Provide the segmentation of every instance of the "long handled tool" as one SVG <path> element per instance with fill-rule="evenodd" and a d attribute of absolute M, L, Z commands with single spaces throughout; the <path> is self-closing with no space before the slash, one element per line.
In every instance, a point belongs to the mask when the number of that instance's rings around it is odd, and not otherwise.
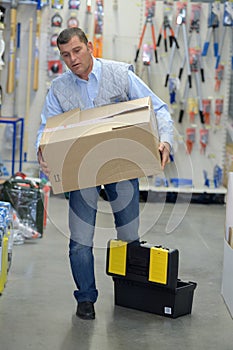
<path fill-rule="evenodd" d="M 173 1 L 168 1 L 164 0 L 163 5 L 163 22 L 160 28 L 159 34 L 157 42 L 157 48 L 158 46 L 159 48 L 162 37 L 163 37 L 165 53 L 166 52 L 168 51 L 167 36 L 168 34 L 169 40 L 169 47 L 172 47 L 174 41 L 177 48 L 179 48 L 179 46 L 173 29 L 171 25 L 172 20 L 173 6 Z"/>
<path fill-rule="evenodd" d="M 217 57 L 218 55 L 218 32 L 219 24 L 220 6 L 220 2 L 217 0 L 213 1 L 211 2 L 213 3 L 209 3 L 208 25 L 208 27 L 206 39 L 203 48 L 202 52 L 202 56 L 206 56 L 208 52 L 209 44 L 210 44 L 211 36 L 213 33 L 214 47 L 214 56 Z"/>
<path fill-rule="evenodd" d="M 202 97 L 200 79 L 199 74 L 200 62 L 199 58 L 201 53 L 199 52 L 201 51 L 194 48 L 190 48 L 190 64 L 192 73 L 195 75 L 195 82 L 197 95 L 199 110 L 200 120 L 203 125 L 204 123 L 203 106 L 202 101 Z M 181 123 L 183 118 L 184 112 L 186 108 L 187 101 L 189 89 L 188 86 L 188 77 L 187 77 L 184 94 L 183 99 L 183 107 L 180 111 L 179 119 L 179 123 Z"/>
<path fill-rule="evenodd" d="M 10 31 L 10 43 L 9 54 L 8 69 L 7 86 L 6 90 L 9 94 L 13 92 L 14 91 L 15 77 L 15 61 L 16 41 L 16 29 L 17 21 L 16 23 L 17 14 L 17 10 L 18 0 L 12 0 L 11 2 L 10 17 L 10 26 L 11 30 Z"/>
<path fill-rule="evenodd" d="M 177 40 L 179 34 L 180 28 L 182 28 L 183 38 L 184 47 L 186 60 L 187 64 L 187 72 L 189 87 L 192 88 L 191 71 L 189 59 L 189 53 L 188 42 L 186 25 L 187 7 L 187 2 L 178 2 L 177 5 L 177 14 L 176 23 L 175 36 Z M 170 57 L 168 70 L 165 81 L 165 86 L 167 86 L 171 72 L 172 72 L 172 68 L 174 60 L 175 51 L 176 45 L 174 41 L 173 44 L 172 49 Z"/>
<path fill-rule="evenodd" d="M 196 40 L 197 48 L 201 50 L 201 43 L 200 26 L 201 8 L 201 4 L 192 4 L 191 11 L 190 22 L 189 31 L 188 42 L 188 46 L 189 48 L 192 40 L 192 35 L 194 31 L 196 34 Z M 202 81 L 203 82 L 205 81 L 204 74 L 204 69 L 201 55 L 200 58 L 200 69 Z M 182 75 L 183 71 L 186 61 L 186 56 L 185 54 L 182 65 L 179 72 L 179 79 L 181 80 Z"/>
<path fill-rule="evenodd" d="M 0 72 L 5 63 L 3 57 L 5 49 L 5 42 L 3 38 L 3 31 L 5 27 L 4 22 L 5 8 L 2 6 L 0 6 Z M 0 115 L 1 117 L 2 100 L 3 90 L 2 92 L 2 87 L 0 84 Z"/>
<path fill-rule="evenodd" d="M 35 47 L 34 66 L 33 88 L 33 90 L 37 91 L 39 86 L 39 57 L 40 41 L 41 23 L 41 0 L 37 0 L 36 20 L 36 30 Z"/>
<path fill-rule="evenodd" d="M 215 68 L 218 69 L 218 68 L 223 50 L 224 43 L 227 29 L 228 28 L 230 27 L 231 31 L 231 40 L 232 40 L 233 34 L 233 2 L 231 1 L 226 1 L 224 4 L 223 24 L 223 28 L 219 51 L 216 60 L 216 64 Z M 232 66 L 232 70 L 233 68 L 233 64 L 231 64 Z M 232 43 L 231 41 L 231 45 L 232 45 Z M 231 46 L 231 50 L 232 50 L 232 48 Z M 232 61 L 233 63 L 233 58 Z"/>
<path fill-rule="evenodd" d="M 151 31 L 153 44 L 153 48 L 155 57 L 155 61 L 157 64 L 158 60 L 156 46 L 155 30 L 154 27 L 153 20 L 155 13 L 155 1 L 147 0 L 146 1 L 146 14 L 145 12 L 146 18 L 143 28 L 140 38 L 136 53 L 135 60 L 133 61 L 137 62 L 137 61 L 142 44 L 146 29 L 148 23 L 152 24 L 151 25 Z"/>
<path fill-rule="evenodd" d="M 32 57 L 32 49 L 33 41 L 32 43 L 33 37 L 33 21 L 31 17 L 29 20 L 29 33 L 28 52 L 28 61 L 27 80 L 27 84 L 26 103 L 26 108 L 24 122 L 25 128 L 24 147 L 24 159 L 25 163 L 27 161 L 28 141 L 28 123 L 30 108 L 31 87 L 31 77 Z"/>

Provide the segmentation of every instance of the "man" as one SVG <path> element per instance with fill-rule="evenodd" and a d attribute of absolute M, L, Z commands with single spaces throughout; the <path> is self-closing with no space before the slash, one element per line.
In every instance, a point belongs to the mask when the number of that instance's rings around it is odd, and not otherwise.
<path fill-rule="evenodd" d="M 132 66 L 126 63 L 94 58 L 92 54 L 93 46 L 80 28 L 70 28 L 62 31 L 57 38 L 57 45 L 61 56 L 69 70 L 53 80 L 45 101 L 41 117 L 42 121 L 37 140 L 38 154 L 38 161 L 43 172 L 49 176 L 49 169 L 43 159 L 39 146 L 40 137 L 46 122 L 47 118 L 76 108 L 89 109 L 97 106 L 151 96 L 158 123 L 160 141 L 159 148 L 161 155 L 162 169 L 169 160 L 170 148 L 172 144 L 173 124 L 166 105 L 147 87 L 142 80 L 133 73 Z M 93 242 L 98 198 L 100 191 L 100 186 L 96 187 L 71 192 L 69 198 L 69 221 L 70 236 L 69 254 L 72 273 L 77 288 L 74 292 L 74 296 L 78 303 L 76 312 L 77 316 L 83 319 L 95 319 L 94 304 L 97 300 L 98 292 L 96 287 L 94 269 Z M 138 178 L 126 181 L 110 184 L 104 186 L 107 197 L 111 205 L 114 216 L 118 239 L 129 242 L 138 241 L 139 215 L 139 187 Z"/>

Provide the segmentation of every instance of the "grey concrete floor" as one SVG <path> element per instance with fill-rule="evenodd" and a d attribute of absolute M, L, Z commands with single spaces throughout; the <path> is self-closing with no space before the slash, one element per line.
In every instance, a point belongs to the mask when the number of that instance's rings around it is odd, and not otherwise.
<path fill-rule="evenodd" d="M 179 278 L 185 281 L 197 281 L 197 288 L 194 293 L 192 313 L 175 319 L 165 317 L 114 305 L 113 281 L 105 272 L 105 249 L 108 239 L 114 238 L 113 220 L 108 203 L 100 200 L 96 227 L 95 246 L 96 277 L 99 297 L 95 306 L 97 318 L 93 321 L 82 321 L 75 316 L 76 305 L 72 295 L 74 287 L 69 266 L 68 253 L 67 202 L 62 196 L 51 196 L 49 203 L 49 218 L 43 238 L 35 241 L 27 241 L 24 245 L 14 246 L 13 259 L 6 287 L 0 298 L 0 350 L 71 350 L 75 349 L 84 350 L 128 350 L 131 346 L 133 350 L 149 349 L 233 350 L 233 321 L 221 295 L 224 226 L 225 222 L 225 205 L 220 205 L 141 203 L 141 236 L 150 243 L 165 245 L 179 250 Z"/>

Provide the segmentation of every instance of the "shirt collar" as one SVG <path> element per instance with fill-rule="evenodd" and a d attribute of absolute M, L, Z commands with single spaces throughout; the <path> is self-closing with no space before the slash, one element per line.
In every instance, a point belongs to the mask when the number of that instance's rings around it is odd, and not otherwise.
<path fill-rule="evenodd" d="M 94 57 L 93 58 L 93 66 L 92 70 L 89 75 L 89 78 L 92 74 L 96 79 L 98 81 L 100 80 L 101 68 L 101 62 L 97 59 Z M 76 75 L 70 71 L 71 72 L 73 77 L 75 80 L 79 80 L 84 81 Z"/>

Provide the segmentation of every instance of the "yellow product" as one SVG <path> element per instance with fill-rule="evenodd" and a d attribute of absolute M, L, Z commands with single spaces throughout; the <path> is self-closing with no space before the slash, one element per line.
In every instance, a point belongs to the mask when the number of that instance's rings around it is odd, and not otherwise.
<path fill-rule="evenodd" d="M 7 236 L 3 236 L 2 243 L 2 245 L 0 249 L 0 292 L 1 294 L 4 289 L 7 281 L 8 261 L 8 238 Z"/>

